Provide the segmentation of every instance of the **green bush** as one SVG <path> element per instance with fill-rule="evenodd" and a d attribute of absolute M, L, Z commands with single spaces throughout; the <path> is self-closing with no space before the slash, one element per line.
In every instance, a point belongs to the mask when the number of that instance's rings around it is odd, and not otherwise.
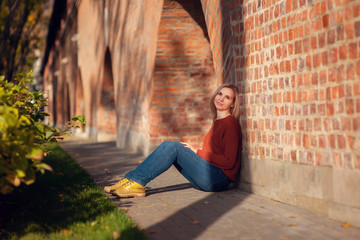
<path fill-rule="evenodd" d="M 13 188 L 19 186 L 22 182 L 28 185 L 35 181 L 35 172 L 39 171 L 43 173 L 47 170 L 52 171 L 52 167 L 42 161 L 43 157 L 47 154 L 49 145 L 54 142 L 58 141 L 64 135 L 69 133 L 71 128 L 78 126 L 85 123 L 81 116 L 74 117 L 67 125 L 65 130 L 61 131 L 50 126 L 42 123 L 41 119 L 49 115 L 43 109 L 47 104 L 47 100 L 42 93 L 29 91 L 28 84 L 32 82 L 32 72 L 25 74 L 21 74 L 11 82 L 7 82 L 2 75 L 0 78 L 0 194 L 7 194 L 12 192 Z"/>

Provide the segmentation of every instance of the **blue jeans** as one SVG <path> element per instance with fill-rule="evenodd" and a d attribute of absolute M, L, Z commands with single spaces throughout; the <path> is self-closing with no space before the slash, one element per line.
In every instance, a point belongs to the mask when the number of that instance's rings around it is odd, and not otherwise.
<path fill-rule="evenodd" d="M 214 166 L 199 156 L 190 149 L 185 147 L 182 143 L 166 141 L 161 144 L 135 169 L 129 172 L 125 176 L 125 178 L 136 182 L 144 186 L 149 182 L 171 167 L 173 164 L 184 177 L 196 188 L 205 191 L 213 192 L 226 190 L 230 183 L 230 179 L 219 168 Z"/>

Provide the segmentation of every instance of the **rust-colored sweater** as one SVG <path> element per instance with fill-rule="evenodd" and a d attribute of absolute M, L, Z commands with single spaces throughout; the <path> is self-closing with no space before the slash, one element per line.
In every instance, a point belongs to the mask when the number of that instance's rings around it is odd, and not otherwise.
<path fill-rule="evenodd" d="M 239 123 L 233 116 L 229 115 L 228 117 L 214 121 L 209 131 L 205 136 L 203 144 L 203 148 L 198 150 L 197 153 L 198 155 L 215 166 L 221 169 L 230 180 L 234 182 L 237 180 L 237 176 L 239 171 L 240 163 L 240 155 L 242 147 L 241 134 L 241 129 Z"/>

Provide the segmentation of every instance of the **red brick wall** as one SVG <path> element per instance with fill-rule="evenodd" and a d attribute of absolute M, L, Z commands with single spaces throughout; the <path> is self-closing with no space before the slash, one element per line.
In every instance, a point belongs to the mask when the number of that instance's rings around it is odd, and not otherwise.
<path fill-rule="evenodd" d="M 242 1 L 238 0 L 208 1 L 202 0 L 209 32 L 217 76 L 222 76 L 224 81 L 234 81 L 239 85 L 242 111 L 240 121 L 243 132 L 243 145 L 240 187 L 249 191 L 312 210 L 329 217 L 359 226 L 360 193 L 357 189 L 360 183 L 360 81 L 360 1 L 322 0 L 282 0 L 276 1 L 254 0 Z"/>
<path fill-rule="evenodd" d="M 236 82 L 241 90 L 242 110 L 241 124 L 244 132 L 243 154 L 250 159 L 270 159 L 314 166 L 331 166 L 349 169 L 360 168 L 359 136 L 360 88 L 360 51 L 360 7 L 358 1 L 310 1 L 300 0 L 268 1 L 251 0 L 242 2 L 237 0 L 219 1 L 201 0 L 209 37 L 215 73 L 218 82 Z M 143 135 L 143 140 L 155 144 L 167 138 L 186 138 L 196 144 L 201 140 L 195 132 L 203 132 L 207 125 L 197 128 L 191 119 L 202 120 L 208 115 L 206 108 L 200 106 L 207 98 L 213 83 L 210 52 L 207 47 L 206 31 L 199 13 L 191 12 L 193 1 L 163 1 L 158 0 L 144 3 L 133 1 L 107 2 L 109 34 L 107 38 L 112 61 L 114 84 L 114 99 L 117 104 L 117 125 L 120 145 L 126 142 L 129 135 Z M 85 111 L 89 127 L 97 127 L 96 114 L 101 92 L 101 68 L 105 56 L 104 4 L 84 1 L 80 5 L 77 21 L 78 43 L 75 47 L 71 39 L 75 33 L 68 23 L 65 37 L 56 43 L 57 50 L 52 53 L 49 61 L 52 83 L 46 83 L 53 91 L 50 101 L 57 99 L 50 108 L 54 111 L 53 120 L 63 124 L 68 119 L 67 98 L 71 116 L 75 111 L 75 85 L 71 82 L 78 70 L 72 66 L 78 62 L 81 70 Z M 77 55 L 70 55 L 77 45 Z M 66 57 L 69 63 L 62 62 Z M 190 98 L 196 95 L 195 102 Z M 168 104 L 175 99 L 175 104 Z"/>
<path fill-rule="evenodd" d="M 201 147 L 202 140 L 204 135 L 210 127 L 211 123 L 211 116 L 209 108 L 209 103 L 210 97 L 216 85 L 212 56 L 203 13 L 202 12 L 200 1 L 187 0 L 177 1 L 164 0 L 158 35 L 152 100 L 151 99 L 150 136 L 151 144 L 155 147 L 165 140 L 177 140 L 190 142 L 195 147 Z"/>
<path fill-rule="evenodd" d="M 360 136 L 360 93 L 359 89 L 360 65 L 359 47 L 360 33 L 360 5 L 358 1 L 322 1 L 289 0 L 285 1 L 232 1 L 229 5 L 231 28 L 233 34 L 237 81 L 242 93 L 242 111 L 241 124 L 246 133 L 244 154 L 257 159 L 273 159 L 316 166 L 331 166 L 345 168 L 360 168 L 360 150 L 359 146 Z"/>
<path fill-rule="evenodd" d="M 115 140 L 116 134 L 116 111 L 115 98 L 114 94 L 115 92 L 113 76 L 112 71 L 112 65 L 111 56 L 108 50 L 105 55 L 103 69 L 100 76 L 102 79 L 100 95 L 100 101 L 97 110 L 97 117 L 98 139 L 101 140 Z"/>

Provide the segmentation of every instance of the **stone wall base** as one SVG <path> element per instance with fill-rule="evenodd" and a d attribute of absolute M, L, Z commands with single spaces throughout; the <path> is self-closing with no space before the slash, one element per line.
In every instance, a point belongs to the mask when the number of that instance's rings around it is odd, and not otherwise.
<path fill-rule="evenodd" d="M 240 189 L 270 198 L 279 201 L 297 206 L 309 210 L 338 221 L 345 222 L 360 228 L 360 170 L 312 166 L 269 160 L 246 160 L 242 162 L 241 175 L 239 185 Z"/>
<path fill-rule="evenodd" d="M 116 139 L 116 146 L 119 148 L 123 149 L 125 148 L 130 152 L 143 154 L 144 156 L 148 156 L 150 153 L 150 142 L 148 134 L 131 131 L 124 129 L 119 128 L 121 129 L 118 129 L 118 133 Z"/>

